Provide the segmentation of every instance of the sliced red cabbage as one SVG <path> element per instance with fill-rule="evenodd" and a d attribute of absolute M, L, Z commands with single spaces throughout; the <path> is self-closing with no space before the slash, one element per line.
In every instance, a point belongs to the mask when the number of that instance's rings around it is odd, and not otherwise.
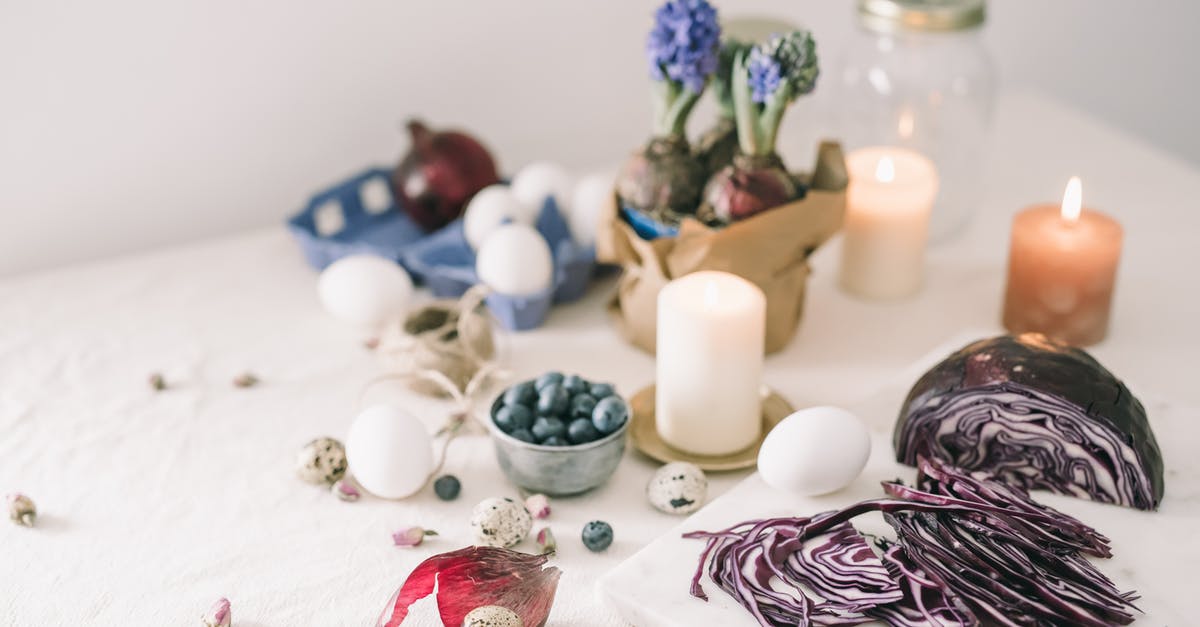
<path fill-rule="evenodd" d="M 745 607 L 761 625 L 843 625 L 879 618 L 895 625 L 1077 625 L 1093 627 L 1131 623 L 1135 593 L 1122 593 L 1082 555 L 1108 556 L 1108 539 L 1078 520 L 1032 501 L 1022 489 L 970 475 L 959 469 L 922 458 L 917 488 L 887 481 L 885 490 L 896 497 L 863 501 L 844 509 L 812 516 L 749 521 L 721 531 L 686 533 L 684 537 L 708 540 L 691 583 L 691 595 L 707 600 L 701 582 L 704 574 Z M 895 545 L 882 540 L 882 560 L 848 521 L 867 512 L 881 512 L 898 536 Z"/>
<path fill-rule="evenodd" d="M 985 472 L 1007 483 L 1030 489 L 1046 489 L 1064 494 L 1144 509 L 1155 509 L 1163 496 L 1163 462 L 1143 407 L 1126 386 L 1086 352 L 1053 342 L 1037 333 L 980 340 L 952 354 L 917 381 L 904 404 L 894 432 L 894 448 L 899 462 L 915 465 L 919 457 L 934 457 L 968 470 Z"/>
<path fill-rule="evenodd" d="M 704 570 L 704 563 L 711 557 L 708 574 L 717 585 L 745 607 L 763 625 L 854 625 L 873 620 L 862 612 L 903 598 L 900 587 L 861 535 L 850 524 L 843 522 L 800 538 L 810 518 L 776 518 L 752 521 L 715 533 L 699 532 L 685 537 L 708 538 L 701 565 L 693 579 L 692 595 L 707 599 L 699 582 Z"/>
<path fill-rule="evenodd" d="M 882 542 L 883 551 L 882 560 L 890 575 L 898 582 L 904 596 L 898 601 L 878 606 L 868 611 L 867 615 L 884 621 L 893 627 L 976 627 L 979 622 L 957 595 L 944 588 L 911 561 L 898 545 Z"/>
<path fill-rule="evenodd" d="M 941 504 L 955 503 L 985 509 L 1025 536 L 1039 541 L 1042 546 L 1055 549 L 1076 551 L 1102 558 L 1112 557 L 1108 539 L 1086 524 L 1066 514 L 1033 501 L 1023 489 L 998 482 L 986 480 L 947 466 L 938 460 L 922 459 L 918 463 L 917 488 L 908 487 L 898 482 L 885 482 L 882 487 L 889 496 L 916 501 Z"/>

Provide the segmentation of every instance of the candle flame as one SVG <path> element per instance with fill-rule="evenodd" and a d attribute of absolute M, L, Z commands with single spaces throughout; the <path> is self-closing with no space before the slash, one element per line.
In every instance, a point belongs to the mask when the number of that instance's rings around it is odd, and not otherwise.
<path fill-rule="evenodd" d="M 1081 213 L 1082 203 L 1082 198 L 1081 179 L 1076 176 L 1070 178 L 1065 190 L 1061 207 L 1061 217 L 1069 223 L 1074 223 L 1078 221 Z"/>
<path fill-rule="evenodd" d="M 899 116 L 898 129 L 898 133 L 901 138 L 906 140 L 913 137 L 915 125 L 915 118 L 913 112 L 908 109 L 904 109 Z"/>
<path fill-rule="evenodd" d="M 711 309 L 716 307 L 718 303 L 718 288 L 715 282 L 709 281 L 711 282 L 706 283 L 704 291 L 704 303 L 707 308 Z"/>
<path fill-rule="evenodd" d="M 895 177 L 895 167 L 891 157 L 883 156 L 878 162 L 875 172 L 875 177 L 878 182 L 885 183 L 889 183 L 893 181 Z"/>

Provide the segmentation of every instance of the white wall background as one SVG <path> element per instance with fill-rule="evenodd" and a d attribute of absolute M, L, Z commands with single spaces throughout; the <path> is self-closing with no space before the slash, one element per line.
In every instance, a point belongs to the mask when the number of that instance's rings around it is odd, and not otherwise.
<path fill-rule="evenodd" d="M 9 274 L 278 223 L 302 205 L 309 192 L 367 164 L 391 162 L 407 148 L 399 124 L 416 113 L 435 123 L 468 126 L 486 140 L 509 172 L 532 159 L 549 158 L 579 169 L 616 163 L 646 136 L 649 112 L 642 46 L 655 0 L 472 0 L 446 1 L 390 0 L 0 0 L 0 274 Z M 1139 3 L 1110 0 L 1005 0 L 991 2 L 987 39 L 1000 68 L 1003 88 L 1033 88 L 1049 93 L 1184 157 L 1200 163 L 1200 125 L 1194 124 L 1197 73 L 1191 61 L 1200 51 L 1193 31 L 1200 20 L 1200 4 L 1178 0 Z M 816 31 L 828 77 L 854 21 L 852 0 L 728 0 L 718 3 L 724 15 L 767 13 L 806 23 Z M 788 150 L 803 153 L 822 125 L 820 97 L 788 115 Z"/>

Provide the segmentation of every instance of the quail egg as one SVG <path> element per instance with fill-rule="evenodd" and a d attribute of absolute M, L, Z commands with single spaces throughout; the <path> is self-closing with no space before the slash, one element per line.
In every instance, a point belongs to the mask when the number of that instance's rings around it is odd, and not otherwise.
<path fill-rule="evenodd" d="M 470 523 L 478 544 L 499 547 L 511 547 L 522 541 L 530 532 L 532 525 L 532 516 L 523 504 L 508 498 L 491 497 L 478 503 L 473 510 Z"/>
<path fill-rule="evenodd" d="M 522 620 L 515 612 L 506 607 L 492 605 L 475 608 L 464 617 L 462 627 L 524 627 Z"/>
<path fill-rule="evenodd" d="M 297 457 L 297 474 L 302 480 L 315 484 L 331 484 L 339 480 L 345 475 L 347 468 L 347 460 L 343 444 L 334 438 L 326 437 L 321 437 L 311 441 L 300 450 Z"/>
<path fill-rule="evenodd" d="M 703 471 L 695 465 L 685 462 L 672 462 L 658 469 L 647 485 L 647 498 L 656 509 L 671 514 L 686 514 L 696 511 L 704 504 L 707 494 L 707 480 Z"/>

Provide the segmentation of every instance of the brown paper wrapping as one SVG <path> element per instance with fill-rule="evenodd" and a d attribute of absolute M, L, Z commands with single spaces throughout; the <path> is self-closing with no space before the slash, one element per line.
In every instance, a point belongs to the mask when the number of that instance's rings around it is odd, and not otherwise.
<path fill-rule="evenodd" d="M 621 217 L 614 202 L 609 218 L 601 222 L 597 239 L 597 255 L 602 262 L 618 264 L 624 269 L 608 311 L 621 334 L 634 345 L 653 354 L 656 344 L 657 298 L 659 290 L 672 279 L 697 271 L 716 270 L 734 273 L 756 284 L 767 297 L 765 351 L 771 354 L 784 348 L 794 335 L 801 319 L 806 281 L 809 274 L 808 257 L 840 228 L 845 206 L 846 170 L 840 146 L 834 142 L 821 143 L 815 167 L 808 179 L 809 188 L 805 198 L 719 229 L 712 229 L 695 220 L 685 218 L 676 237 L 643 241 Z"/>

